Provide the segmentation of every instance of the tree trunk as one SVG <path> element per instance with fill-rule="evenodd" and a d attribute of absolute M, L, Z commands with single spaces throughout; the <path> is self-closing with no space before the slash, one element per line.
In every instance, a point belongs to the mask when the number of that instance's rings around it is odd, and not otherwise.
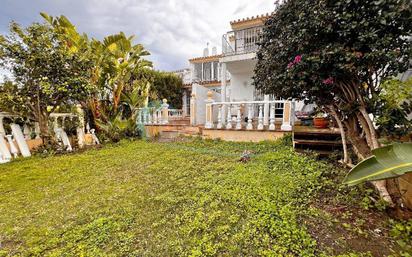
<path fill-rule="evenodd" d="M 37 118 L 39 123 L 40 131 L 41 136 L 46 143 L 49 139 L 50 140 L 49 126 L 48 121 L 48 115 L 44 113 L 41 114 L 37 116 L 39 117 Z"/>
<path fill-rule="evenodd" d="M 333 116 L 337 123 L 341 134 L 342 144 L 344 157 L 343 158 L 343 163 L 345 164 L 349 164 L 350 162 L 347 146 L 347 144 L 346 133 L 342 122 L 339 116 L 334 107 L 335 106 L 329 106 L 332 116 Z"/>
<path fill-rule="evenodd" d="M 379 144 L 376 131 L 370 118 L 365 109 L 361 111 L 356 115 L 358 119 L 357 120 L 352 117 L 351 120 L 352 124 L 348 124 L 348 132 L 350 140 L 354 149 L 360 160 L 363 160 L 372 155 L 371 151 L 379 147 Z M 393 201 L 387 189 L 385 180 L 380 181 L 375 181 L 371 182 L 372 184 L 377 190 L 381 198 L 387 202 L 389 206 L 394 207 Z M 358 130 L 356 130 L 357 124 L 358 121 L 365 133 L 366 141 L 359 136 L 360 134 Z"/>

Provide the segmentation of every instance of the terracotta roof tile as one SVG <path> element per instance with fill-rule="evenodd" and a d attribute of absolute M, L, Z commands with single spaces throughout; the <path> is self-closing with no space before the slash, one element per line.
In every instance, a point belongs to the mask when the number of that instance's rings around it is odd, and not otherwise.
<path fill-rule="evenodd" d="M 232 21 L 229 23 L 232 25 L 239 23 L 251 21 L 259 19 L 266 19 L 273 13 L 267 13 L 265 14 L 259 15 L 245 18 Z"/>

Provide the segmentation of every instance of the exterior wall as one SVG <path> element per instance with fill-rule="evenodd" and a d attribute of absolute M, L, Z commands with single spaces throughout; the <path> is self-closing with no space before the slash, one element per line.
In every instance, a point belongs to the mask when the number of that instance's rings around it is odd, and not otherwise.
<path fill-rule="evenodd" d="M 255 88 L 252 84 L 253 82 L 252 75 L 253 77 L 253 72 L 250 72 L 246 73 L 232 74 L 230 93 L 230 100 L 235 102 L 240 101 L 252 101 L 254 100 L 254 96 Z"/>
<path fill-rule="evenodd" d="M 207 94 L 210 90 L 207 88 L 203 86 L 197 84 L 193 84 L 192 89 L 192 93 L 194 93 L 196 98 L 196 108 L 195 106 L 196 111 L 195 118 L 196 116 L 195 125 L 201 125 L 205 124 L 206 118 L 206 101 L 208 98 Z M 212 99 L 215 101 L 220 101 L 221 97 L 221 94 L 214 92 L 213 91 L 213 95 Z"/>
<path fill-rule="evenodd" d="M 220 139 L 225 141 L 244 142 L 259 142 L 269 140 L 275 140 L 283 137 L 287 132 L 282 132 L 274 131 L 276 132 L 264 131 L 246 131 L 238 130 L 240 131 L 232 130 L 219 130 L 213 129 L 215 130 L 203 130 L 202 132 L 203 138 L 210 139 Z"/>

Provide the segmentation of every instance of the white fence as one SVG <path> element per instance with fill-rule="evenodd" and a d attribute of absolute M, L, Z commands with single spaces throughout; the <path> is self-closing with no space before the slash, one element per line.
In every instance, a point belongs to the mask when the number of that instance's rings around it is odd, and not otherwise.
<path fill-rule="evenodd" d="M 234 129 L 239 130 L 243 129 L 250 130 L 269 130 L 273 131 L 277 129 L 276 124 L 281 122 L 280 131 L 291 131 L 294 121 L 293 115 L 295 103 L 290 101 L 255 101 L 233 102 L 213 102 L 213 100 L 209 100 L 206 104 L 206 118 L 205 129 Z"/>

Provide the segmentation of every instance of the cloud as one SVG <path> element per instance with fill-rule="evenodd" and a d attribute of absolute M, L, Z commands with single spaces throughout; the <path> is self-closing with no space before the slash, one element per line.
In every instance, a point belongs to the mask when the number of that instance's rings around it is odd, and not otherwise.
<path fill-rule="evenodd" d="M 165 70 L 173 70 L 187 67 L 189 58 L 200 56 L 207 42 L 212 46 L 216 46 L 220 49 L 222 35 L 230 29 L 229 21 L 273 11 L 273 0 L 256 1 L 242 0 L 158 0 L 32 0 L 2 0 L 2 7 L 0 11 L 0 33 L 7 31 L 8 24 L 12 19 L 25 26 L 36 21 L 42 21 L 39 12 L 43 11 L 55 16 L 63 14 L 69 18 L 77 27 L 79 31 L 85 32 L 91 36 L 100 39 L 107 35 L 123 31 L 127 34 L 136 35 L 136 43 L 142 43 L 151 53 L 150 59 L 154 62 L 156 69 Z"/>

